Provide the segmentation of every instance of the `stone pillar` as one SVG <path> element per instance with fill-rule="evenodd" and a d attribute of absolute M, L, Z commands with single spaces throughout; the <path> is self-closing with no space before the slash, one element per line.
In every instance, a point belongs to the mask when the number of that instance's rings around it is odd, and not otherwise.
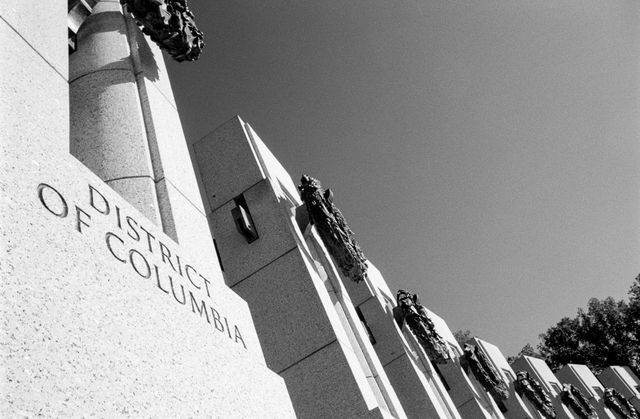
<path fill-rule="evenodd" d="M 160 224 L 159 210 L 142 108 L 136 81 L 134 65 L 129 44 L 129 27 L 117 0 L 103 0 L 96 4 L 91 15 L 87 18 L 77 34 L 78 49 L 69 58 L 71 153 L 154 223 Z"/>
<path fill-rule="evenodd" d="M 249 127 L 238 116 L 224 124 L 195 144 L 196 156 L 211 211 L 210 217 L 228 285 L 250 305 L 268 366 L 285 379 L 296 413 L 299 417 L 338 417 L 359 418 L 406 417 L 402 407 L 372 349 L 361 344 L 367 337 L 348 298 L 340 299 L 326 269 L 305 240 L 309 237 L 296 228 L 295 209 L 300 205 L 295 187 L 288 175 Z M 358 322 L 354 328 L 351 321 L 354 317 Z"/>
<path fill-rule="evenodd" d="M 161 51 L 152 41 L 148 40 L 127 13 L 123 14 L 118 0 L 102 0 L 95 5 L 92 13 L 81 26 L 77 35 L 77 51 L 70 56 L 70 87 L 71 153 L 81 161 L 150 220 L 158 225 L 192 255 L 200 258 L 209 264 L 208 270 L 216 273 L 216 277 L 208 279 L 219 283 L 223 281 L 204 208 Z"/>

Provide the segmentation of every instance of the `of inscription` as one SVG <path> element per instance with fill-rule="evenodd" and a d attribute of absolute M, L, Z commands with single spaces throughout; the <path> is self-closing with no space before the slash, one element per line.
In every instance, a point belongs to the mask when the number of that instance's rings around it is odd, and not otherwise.
<path fill-rule="evenodd" d="M 231 340 L 247 349 L 239 327 L 232 323 L 215 308 L 193 293 L 187 285 L 186 291 L 184 284 L 179 283 L 178 278 L 185 278 L 196 290 L 203 290 L 211 298 L 210 281 L 197 270 L 192 264 L 184 263 L 184 259 L 168 245 L 157 238 L 146 228 L 132 216 L 123 214 L 122 209 L 108 200 L 98 189 L 88 184 L 88 207 L 82 208 L 76 204 L 72 205 L 75 231 L 83 235 L 92 225 L 92 217 L 111 217 L 114 221 L 114 229 L 105 233 L 104 238 L 105 248 L 117 263 L 129 265 L 134 273 L 144 279 L 152 279 L 156 288 L 179 304 L 190 308 L 191 312 L 211 325 L 213 329 L 225 335 Z M 57 218 L 64 219 L 70 215 L 70 205 L 62 194 L 54 187 L 46 183 L 40 183 L 37 188 L 37 196 L 45 210 Z M 127 240 L 134 241 L 134 246 L 127 245 Z M 170 270 L 169 274 L 164 270 Z"/>

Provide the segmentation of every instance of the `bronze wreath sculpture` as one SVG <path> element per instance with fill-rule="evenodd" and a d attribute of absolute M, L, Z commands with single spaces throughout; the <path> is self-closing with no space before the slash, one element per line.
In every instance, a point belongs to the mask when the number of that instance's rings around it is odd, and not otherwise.
<path fill-rule="evenodd" d="M 607 388 L 604 393 L 605 405 L 611 409 L 625 419 L 638 419 L 638 413 L 631 403 L 621 394 L 616 390 L 612 388 Z"/>
<path fill-rule="evenodd" d="M 578 388 L 571 384 L 563 384 L 563 389 L 561 395 L 563 402 L 572 408 L 572 410 L 576 412 L 581 419 L 597 419 L 598 417 L 596 410 Z"/>
<path fill-rule="evenodd" d="M 548 394 L 542 387 L 538 381 L 531 377 L 529 373 L 525 371 L 519 371 L 515 374 L 517 378 L 516 383 L 516 389 L 525 395 L 543 415 L 546 419 L 552 419 L 556 418 L 556 412 L 553 406 L 553 404 Z"/>
<path fill-rule="evenodd" d="M 469 368 L 481 384 L 485 390 L 498 400 L 504 400 L 509 398 L 508 386 L 500 376 L 481 350 L 475 345 L 465 344 L 464 351 L 464 360 L 465 366 Z"/>
<path fill-rule="evenodd" d="M 301 183 L 298 187 L 302 201 L 305 203 L 309 216 L 310 222 L 315 225 L 318 233 L 329 253 L 335 260 L 343 275 L 357 283 L 367 279 L 367 270 L 366 259 L 354 237 L 353 233 L 347 224 L 341 212 L 333 203 L 333 195 L 330 189 L 324 191 L 319 181 L 304 174 L 301 179 Z"/>
<path fill-rule="evenodd" d="M 396 320 L 401 328 L 404 321 L 406 321 L 407 325 L 411 331 L 416 337 L 430 360 L 436 363 L 441 364 L 446 363 L 450 358 L 447 344 L 444 340 L 438 333 L 433 322 L 429 317 L 425 308 L 419 303 L 417 294 L 412 294 L 404 290 L 397 291 L 397 306 L 399 310 L 395 311 L 399 314 Z"/>
<path fill-rule="evenodd" d="M 203 33 L 196 27 L 193 15 L 186 5 L 186 0 L 120 0 L 121 4 L 131 13 L 138 25 L 142 27 L 142 32 L 147 35 L 161 48 L 165 50 L 177 61 L 193 61 L 198 59 L 204 46 Z"/>

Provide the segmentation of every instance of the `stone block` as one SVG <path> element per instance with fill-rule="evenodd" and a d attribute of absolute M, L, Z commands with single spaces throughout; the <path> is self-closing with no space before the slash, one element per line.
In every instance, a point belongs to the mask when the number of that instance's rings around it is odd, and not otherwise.
<path fill-rule="evenodd" d="M 171 183 L 165 179 L 157 182 L 157 188 L 161 211 L 170 210 L 171 216 L 163 216 L 163 230 L 174 232 L 176 236 L 168 235 L 177 240 L 181 248 L 199 260 L 206 270 L 213 273 L 207 280 L 220 285 L 225 284 L 210 231 L 208 222 L 204 214 Z M 166 220 L 171 221 L 172 225 L 165 225 Z"/>
<path fill-rule="evenodd" d="M 68 140 L 69 127 L 68 84 L 65 78 L 57 72 L 29 45 L 11 28 L 4 21 L 0 20 L 0 37 L 3 41 L 0 45 L 0 66 L 2 73 L 0 80 L 0 114 L 1 142 L 11 148 L 28 148 L 22 158 L 31 161 L 39 162 L 67 154 L 69 145 Z M 18 9 L 22 8 L 23 2 L 3 2 L 1 9 L 13 8 Z M 0 156 L 1 163 L 7 156 Z M 30 0 L 24 4 L 33 4 Z"/>
<path fill-rule="evenodd" d="M 30 145 L 0 143 L 0 155 L 4 156 L 0 169 L 0 238 L 2 245 L 0 304 L 0 348 L 0 362 L 2 366 L 0 412 L 1 417 L 31 416 L 68 417 L 79 415 L 109 417 L 121 416 L 238 417 L 295 417 L 281 378 L 267 369 L 246 303 L 226 287 L 211 283 L 206 290 L 199 275 L 212 276 L 196 257 L 174 243 L 135 209 L 72 157 L 33 163 Z"/>
<path fill-rule="evenodd" d="M 231 211 L 236 205 L 233 200 L 216 209 L 210 216 L 212 229 L 216 239 L 224 268 L 226 282 L 230 287 L 298 246 L 288 225 L 285 212 L 276 199 L 268 182 L 264 180 L 244 192 L 244 197 L 253 222 L 257 230 L 259 238 L 251 243 L 247 243 L 246 238 L 237 231 Z"/>
<path fill-rule="evenodd" d="M 160 214 L 158 210 L 158 203 L 155 184 L 153 180 L 149 177 L 132 177 L 130 178 L 125 178 L 112 180 L 107 183 L 110 187 L 145 216 L 150 221 L 154 224 L 160 225 Z"/>
<path fill-rule="evenodd" d="M 135 80 L 132 73 L 126 70 L 109 70 L 90 74 L 76 80 L 70 84 L 71 124 L 71 153 L 102 179 L 106 181 L 122 178 L 138 176 L 153 176 L 143 119 Z"/>
<path fill-rule="evenodd" d="M 127 17 L 127 27 L 130 34 L 130 47 L 137 71 L 143 78 L 145 82 L 155 87 L 175 109 L 176 105 L 165 63 L 163 57 L 163 53 L 157 45 L 149 38 L 144 35 L 140 29 L 131 18 Z"/>
<path fill-rule="evenodd" d="M 267 364 L 270 368 L 279 373 L 310 354 L 335 340 L 336 336 L 298 249 L 294 249 L 266 266 L 233 287 L 234 291 L 238 293 L 251 307 L 253 319 L 263 348 Z"/>
<path fill-rule="evenodd" d="M 126 23 L 119 3 L 101 1 L 96 4 L 91 15 L 82 24 L 77 35 L 77 50 L 69 56 L 69 80 L 73 81 L 83 76 L 97 71 L 114 70 L 127 70 L 132 73 L 134 72 L 129 46 L 126 35 L 127 31 Z"/>
<path fill-rule="evenodd" d="M 63 0 L 55 0 L 47 2 L 47 7 L 43 7 L 42 1 L 33 0 L 22 0 L 20 1 L 6 1 L 0 2 L 0 17 L 27 42 L 30 47 L 34 50 L 66 80 L 68 72 L 68 59 L 67 26 L 66 20 L 67 12 L 67 2 Z M 28 68 L 22 60 L 24 56 L 19 53 L 19 48 L 12 38 L 3 37 L 3 48 L 9 48 L 12 52 L 12 58 L 11 66 Z M 3 65 L 3 80 L 6 76 L 7 67 Z M 16 65 L 16 60 L 21 61 L 19 65 Z"/>
<path fill-rule="evenodd" d="M 205 189 L 208 202 L 213 211 L 247 189 L 266 178 L 260 167 L 256 156 L 244 127 L 244 122 L 237 116 L 220 126 L 212 132 L 194 144 L 195 155 L 200 176 Z"/>
<path fill-rule="evenodd" d="M 388 362 L 385 366 L 385 371 L 401 403 L 408 418 L 446 418 L 451 417 L 443 407 L 447 404 L 431 389 L 426 379 L 405 353 Z"/>
<path fill-rule="evenodd" d="M 402 338 L 395 325 L 395 321 L 391 315 L 386 313 L 376 298 L 371 298 L 360 305 L 359 307 L 376 342 L 374 348 L 381 363 L 384 366 L 396 359 L 401 355 L 405 354 Z"/>
<path fill-rule="evenodd" d="M 188 147 L 177 110 L 159 90 L 148 80 L 138 77 L 142 107 L 144 113 L 152 159 L 155 179 L 159 181 L 165 178 L 187 198 L 201 213 L 205 212 L 194 171 L 194 165 L 191 160 Z"/>
<path fill-rule="evenodd" d="M 287 385 L 296 414 L 301 418 L 379 418 L 384 417 L 379 408 L 374 407 L 370 410 L 362 400 L 357 384 L 350 373 L 350 368 L 338 343 L 335 341 L 293 365 L 281 374 Z"/>

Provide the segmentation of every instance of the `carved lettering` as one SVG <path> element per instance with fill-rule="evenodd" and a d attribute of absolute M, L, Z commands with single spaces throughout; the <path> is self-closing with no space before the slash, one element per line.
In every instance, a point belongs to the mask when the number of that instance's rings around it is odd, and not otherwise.
<path fill-rule="evenodd" d="M 144 255 L 138 251 L 134 249 L 130 249 L 129 254 L 129 260 L 135 271 L 142 277 L 148 279 L 151 275 L 151 269 Z M 134 262 L 133 254 L 140 256 L 136 259 L 144 261 L 145 273 L 141 273 L 138 267 L 138 264 Z"/>
<path fill-rule="evenodd" d="M 211 296 L 209 291 L 209 287 L 210 281 L 203 276 L 199 274 L 199 275 L 203 280 L 204 281 L 207 294 L 209 297 Z"/>
<path fill-rule="evenodd" d="M 178 272 L 173 264 L 171 260 L 171 253 L 169 249 L 161 242 L 159 242 L 162 260 L 165 264 L 167 260 L 172 269 L 176 272 Z"/>
<path fill-rule="evenodd" d="M 245 349 L 247 348 L 245 343 L 240 333 L 240 331 L 237 325 L 234 325 L 235 333 L 235 342 L 237 343 L 239 338 L 242 343 Z"/>
<path fill-rule="evenodd" d="M 118 257 L 113 250 L 110 239 L 114 237 L 124 245 L 124 241 L 118 236 L 114 233 L 110 232 L 107 232 L 105 236 L 105 240 L 107 245 L 107 247 L 111 253 L 114 257 L 116 259 L 121 262 L 126 264 L 126 259 Z"/>
<path fill-rule="evenodd" d="M 224 332 L 224 326 L 220 320 L 220 314 L 212 307 L 210 307 L 214 323 L 215 328 L 221 332 Z"/>
<path fill-rule="evenodd" d="M 147 237 L 148 248 L 151 253 L 153 253 L 153 251 L 151 243 L 151 239 L 152 237 L 155 241 L 155 236 L 154 236 L 148 231 L 144 228 L 145 227 L 140 226 L 140 229 L 144 231 L 146 233 Z"/>
<path fill-rule="evenodd" d="M 205 303 L 202 299 L 201 301 L 201 305 L 199 307 L 191 291 L 189 291 L 191 303 L 192 311 L 194 313 L 196 313 L 196 307 L 201 318 L 203 314 L 204 314 L 208 323 L 211 323 L 209 317 L 208 312 L 207 312 Z"/>
<path fill-rule="evenodd" d="M 186 265 L 185 267 L 185 271 L 188 279 L 191 283 L 192 285 L 198 289 L 202 288 L 201 287 L 195 284 L 190 274 L 190 271 L 192 271 L 197 274 L 197 271 L 190 265 Z"/>
<path fill-rule="evenodd" d="M 127 233 L 130 237 L 136 241 L 140 241 L 140 236 L 134 225 L 137 226 L 137 222 L 132 218 L 129 216 L 127 216 L 126 219 L 129 229 Z M 132 236 L 132 232 L 136 235 L 134 236 L 133 234 Z"/>
<path fill-rule="evenodd" d="M 183 305 L 185 305 L 186 301 L 185 290 L 184 292 L 184 287 L 181 283 L 180 285 L 182 294 L 182 301 L 180 301 L 176 295 L 174 286 L 173 282 L 173 278 L 169 275 L 170 284 L 172 292 L 173 295 L 175 300 L 179 303 Z"/>
<path fill-rule="evenodd" d="M 163 288 L 160 282 L 160 277 L 158 267 L 157 265 L 154 265 L 155 274 L 156 274 L 157 283 L 157 287 L 162 291 L 167 294 L 169 294 L 169 291 Z"/>
<path fill-rule="evenodd" d="M 88 223 L 81 219 L 81 213 L 90 219 L 91 219 L 91 216 L 86 212 L 76 205 L 75 207 L 76 211 L 76 228 L 78 232 L 82 233 L 82 225 L 89 227 L 90 226 Z"/>
<path fill-rule="evenodd" d="M 40 183 L 37 189 L 38 197 L 43 206 L 51 213 L 56 216 L 61 218 L 65 218 L 68 214 L 68 206 L 64 198 L 56 189 L 49 185 L 44 183 Z M 49 190 L 53 191 L 58 198 L 62 206 L 58 211 L 54 211 L 45 201 L 44 196 L 44 190 Z"/>
<path fill-rule="evenodd" d="M 106 198 L 98 191 L 91 185 L 89 185 L 90 197 L 90 204 L 94 209 L 102 214 L 107 215 L 110 213 L 110 207 L 108 202 Z M 102 201 L 101 205 L 102 209 L 97 207 L 95 203 L 95 195 L 97 192 Z"/>

